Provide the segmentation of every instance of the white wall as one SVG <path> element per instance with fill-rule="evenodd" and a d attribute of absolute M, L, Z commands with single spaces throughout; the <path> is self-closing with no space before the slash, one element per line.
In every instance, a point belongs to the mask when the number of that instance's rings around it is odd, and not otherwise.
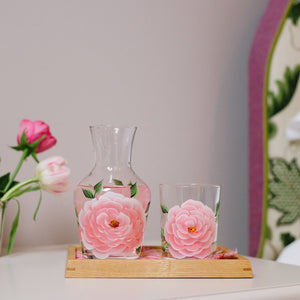
<path fill-rule="evenodd" d="M 93 164 L 92 149 L 88 126 L 95 123 L 130 124 L 138 126 L 133 153 L 133 166 L 138 175 L 146 181 L 152 190 L 152 204 L 146 238 L 149 243 L 160 241 L 160 218 L 158 184 L 164 182 L 197 182 L 222 184 L 219 243 L 233 248 L 237 247 L 241 253 L 247 253 L 248 223 L 247 156 L 247 63 L 250 47 L 257 25 L 268 1 L 256 0 L 181 1 L 177 0 L 155 1 L 54 0 L 50 1 L 28 0 L 24 1 L 1 1 L 0 8 L 0 93 L 1 104 L 0 133 L 1 173 L 14 169 L 20 154 L 10 149 L 7 145 L 15 145 L 19 124 L 22 118 L 41 119 L 50 124 L 52 132 L 58 139 L 58 145 L 38 157 L 42 159 L 54 154 L 62 155 L 67 159 L 72 170 L 72 186 L 89 172 Z M 72 190 L 61 199 L 45 193 L 36 223 L 31 219 L 40 194 L 27 194 L 21 198 L 21 217 L 15 246 L 33 246 L 57 243 L 78 243 L 78 237 L 72 200 Z M 5 245 L 9 234 L 9 227 L 17 208 L 12 202 L 6 214 Z M 25 179 L 33 174 L 35 163 L 29 158 L 18 179 Z"/>

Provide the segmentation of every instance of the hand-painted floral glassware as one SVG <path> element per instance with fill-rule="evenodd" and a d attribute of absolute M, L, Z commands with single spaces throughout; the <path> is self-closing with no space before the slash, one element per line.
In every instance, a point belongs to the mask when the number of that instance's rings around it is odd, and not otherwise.
<path fill-rule="evenodd" d="M 107 258 L 137 258 L 140 254 L 144 236 L 147 216 L 149 211 L 151 196 L 149 187 L 136 175 L 131 166 L 131 159 L 132 145 L 137 127 L 117 127 L 101 125 L 101 126 L 90 126 L 96 161 L 95 165 L 89 175 L 79 182 L 74 191 L 74 202 L 76 215 L 78 223 L 79 233 L 83 253 L 85 257 L 102 259 Z"/>
<path fill-rule="evenodd" d="M 188 184 L 160 184 L 161 213 L 161 229 L 162 249 L 165 257 L 181 259 L 184 258 L 198 258 L 200 259 L 208 257 L 216 249 L 218 217 L 219 209 L 220 186 L 214 185 Z"/>

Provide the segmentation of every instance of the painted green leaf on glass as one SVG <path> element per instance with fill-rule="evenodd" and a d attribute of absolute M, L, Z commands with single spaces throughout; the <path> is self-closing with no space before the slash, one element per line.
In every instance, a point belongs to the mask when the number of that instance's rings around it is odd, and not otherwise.
<path fill-rule="evenodd" d="M 78 227 L 80 225 L 78 219 L 79 217 L 78 212 L 76 207 L 75 206 L 75 209 L 76 221 Z"/>
<path fill-rule="evenodd" d="M 120 180 L 116 179 L 112 179 L 115 185 L 119 186 L 123 186 L 123 182 Z"/>
<path fill-rule="evenodd" d="M 145 213 L 148 213 L 150 206 L 150 201 L 149 201 L 146 208 Z"/>
<path fill-rule="evenodd" d="M 289 67 L 286 67 L 282 80 L 276 80 L 276 84 L 278 89 L 278 93 L 276 94 L 272 91 L 268 91 L 268 117 L 271 118 L 286 107 L 290 102 L 293 96 L 296 89 L 300 73 L 300 65 L 296 65 L 292 71 Z"/>
<path fill-rule="evenodd" d="M 269 182 L 269 206 L 277 210 L 282 213 L 281 217 L 277 221 L 278 226 L 294 223 L 300 216 L 300 171 L 294 158 L 290 163 L 281 158 L 274 158 L 270 160 L 270 174 L 272 177 Z"/>
<path fill-rule="evenodd" d="M 101 181 L 97 183 L 94 187 L 95 194 L 96 194 L 100 195 L 102 191 L 103 187 L 103 180 L 101 180 Z"/>
<path fill-rule="evenodd" d="M 168 213 L 168 209 L 166 205 L 162 204 L 161 205 L 161 209 L 164 214 L 167 213 Z"/>
<path fill-rule="evenodd" d="M 219 214 L 220 205 L 220 201 L 218 201 L 216 206 L 215 213 L 215 221 L 218 222 Z"/>
<path fill-rule="evenodd" d="M 86 189 L 82 189 L 83 193 L 84 194 L 86 198 L 90 198 L 91 199 L 95 198 L 95 197 L 94 193 L 90 190 Z"/>
<path fill-rule="evenodd" d="M 164 232 L 164 228 L 161 228 L 161 239 L 164 240 L 165 238 Z"/>
<path fill-rule="evenodd" d="M 220 201 L 218 201 L 216 207 L 215 217 L 218 217 L 220 208 Z"/>
<path fill-rule="evenodd" d="M 165 251 L 167 250 L 168 246 L 167 242 L 165 241 L 163 241 L 162 244 L 162 251 L 166 252 Z"/>
<path fill-rule="evenodd" d="M 130 188 L 131 198 L 133 198 L 137 196 L 138 194 L 138 188 L 136 183 L 135 183 L 131 185 Z"/>
<path fill-rule="evenodd" d="M 79 215 L 78 214 L 77 208 L 75 206 L 75 215 L 77 219 Z"/>

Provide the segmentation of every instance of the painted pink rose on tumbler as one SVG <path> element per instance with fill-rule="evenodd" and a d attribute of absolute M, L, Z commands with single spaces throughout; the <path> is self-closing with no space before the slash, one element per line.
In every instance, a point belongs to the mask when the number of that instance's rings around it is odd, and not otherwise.
<path fill-rule="evenodd" d="M 78 217 L 80 234 L 83 245 L 86 249 L 91 251 L 96 258 L 104 259 L 110 256 L 114 257 L 127 256 L 131 257 L 135 256 L 138 248 L 142 245 L 144 232 L 146 221 L 146 217 L 142 206 L 140 202 L 133 198 L 128 198 L 119 193 L 111 192 L 106 192 L 99 197 L 85 202 L 84 206 L 81 210 Z"/>
<path fill-rule="evenodd" d="M 169 210 L 164 229 L 164 233 L 166 241 L 169 245 L 169 253 L 175 258 L 199 258 L 201 259 L 207 257 L 214 249 L 213 243 L 216 236 L 216 225 L 214 211 L 200 201 L 189 199 L 182 204 L 181 207 L 177 205 L 173 207 Z"/>
<path fill-rule="evenodd" d="M 21 137 L 24 131 L 25 131 L 26 137 L 29 144 L 31 144 L 42 137 L 43 136 L 45 136 L 40 142 L 35 151 L 37 153 L 43 152 L 43 151 L 47 150 L 55 145 L 57 141 L 55 137 L 53 137 L 50 131 L 49 125 L 45 123 L 42 121 L 32 121 L 25 119 L 24 118 L 21 122 L 18 135 L 17 134 L 17 139 L 19 146 L 21 142 Z"/>

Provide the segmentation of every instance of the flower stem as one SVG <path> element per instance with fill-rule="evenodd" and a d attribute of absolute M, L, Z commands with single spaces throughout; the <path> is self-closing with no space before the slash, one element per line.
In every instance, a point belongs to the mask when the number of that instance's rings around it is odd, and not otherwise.
<path fill-rule="evenodd" d="M 21 188 L 29 184 L 38 182 L 39 181 L 37 177 L 34 177 L 18 184 L 13 187 L 7 192 L 5 193 L 1 199 L 1 202 L 5 202 L 11 199 L 12 198 L 14 193 Z"/>
<path fill-rule="evenodd" d="M 4 192 L 5 193 L 7 192 L 15 178 L 21 167 L 23 162 L 28 155 L 28 151 L 29 151 L 27 147 L 26 149 L 24 149 L 23 153 L 17 166 L 9 180 L 9 181 L 5 187 Z"/>

